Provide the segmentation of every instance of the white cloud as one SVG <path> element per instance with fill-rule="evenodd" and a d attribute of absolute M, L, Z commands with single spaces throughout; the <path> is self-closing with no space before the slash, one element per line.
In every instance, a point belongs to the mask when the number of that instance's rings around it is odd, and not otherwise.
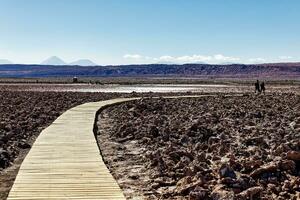
<path fill-rule="evenodd" d="M 262 63 L 267 61 L 263 58 L 257 57 L 259 58 L 252 58 L 248 59 L 248 62 L 253 63 Z"/>
<path fill-rule="evenodd" d="M 193 55 L 191 56 L 181 56 L 176 58 L 177 61 L 179 62 L 186 63 L 201 62 L 208 62 L 212 60 L 212 56 L 197 55 Z"/>
<path fill-rule="evenodd" d="M 128 59 L 133 59 L 138 60 L 143 58 L 144 57 L 138 54 L 127 54 L 123 56 L 123 58 Z"/>
<path fill-rule="evenodd" d="M 278 58 L 281 60 L 288 60 L 294 58 L 291 56 L 279 56 Z"/>
<path fill-rule="evenodd" d="M 177 60 L 176 59 L 176 58 L 171 56 L 165 55 L 167 56 L 162 56 L 158 58 L 153 59 L 155 60 L 162 61 L 168 61 L 169 62 Z"/>
<path fill-rule="evenodd" d="M 240 60 L 240 58 L 234 57 L 225 56 L 221 54 L 211 55 L 213 56 L 205 55 L 188 55 L 173 57 L 175 56 L 166 55 L 158 57 L 154 57 L 144 56 L 137 54 L 127 54 L 123 56 L 123 58 L 128 59 L 130 59 L 135 61 L 146 62 L 144 61 L 158 63 L 162 62 L 167 62 L 180 64 L 187 63 L 197 63 L 201 62 L 210 63 L 218 63 L 231 62 L 235 62 Z"/>
<path fill-rule="evenodd" d="M 214 55 L 214 59 L 218 61 L 227 62 L 239 61 L 241 59 L 236 57 L 231 57 L 225 56 L 221 54 L 216 54 L 218 55 Z"/>

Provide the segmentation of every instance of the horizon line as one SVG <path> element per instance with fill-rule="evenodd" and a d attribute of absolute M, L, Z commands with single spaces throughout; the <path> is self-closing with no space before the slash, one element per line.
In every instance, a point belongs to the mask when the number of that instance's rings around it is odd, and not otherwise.
<path fill-rule="evenodd" d="M 74 65 L 66 63 L 67 64 L 61 64 L 55 65 L 55 64 L 29 63 L 6 63 L 0 64 L 0 66 L 7 65 L 18 65 L 45 66 L 56 66 L 60 67 L 65 66 L 71 66 L 88 67 L 92 67 L 103 66 L 101 67 L 110 66 L 129 66 L 134 65 L 138 66 L 145 65 L 179 65 L 177 66 L 184 65 L 266 65 L 277 64 L 275 65 L 282 64 L 300 64 L 300 61 L 293 61 L 289 62 L 273 62 L 253 63 L 210 63 L 141 63 L 121 64 L 114 64 L 98 65 L 100 64 L 92 65 L 85 65 L 87 66 L 81 65 Z"/>

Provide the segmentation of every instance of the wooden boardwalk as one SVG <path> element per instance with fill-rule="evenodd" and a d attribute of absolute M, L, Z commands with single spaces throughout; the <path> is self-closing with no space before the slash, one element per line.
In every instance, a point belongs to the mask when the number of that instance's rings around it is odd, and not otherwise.
<path fill-rule="evenodd" d="M 111 100 L 82 104 L 67 111 L 60 116 L 48 127 L 42 131 L 24 160 L 21 166 L 13 186 L 8 196 L 8 200 L 43 200 L 48 199 L 52 200 L 57 199 L 91 199 L 104 200 L 108 199 L 113 200 L 125 199 L 122 191 L 115 180 L 110 173 L 103 161 L 93 132 L 95 117 L 98 110 L 112 104 L 133 100 L 139 98 L 120 98 Z M 215 96 L 213 95 L 190 95 L 188 96 L 170 96 L 164 98 L 182 98 L 208 96 Z"/>
<path fill-rule="evenodd" d="M 104 106 L 115 103 L 131 100 L 131 99 L 120 98 L 111 100 L 82 104 L 67 111 L 59 117 L 47 128 L 42 131 L 24 160 L 21 166 L 13 186 L 7 199 L 12 200 L 61 199 L 110 199 L 112 200 L 125 199 L 121 190 L 104 163 L 100 154 L 95 137 L 93 132 L 95 116 L 98 109 Z"/>

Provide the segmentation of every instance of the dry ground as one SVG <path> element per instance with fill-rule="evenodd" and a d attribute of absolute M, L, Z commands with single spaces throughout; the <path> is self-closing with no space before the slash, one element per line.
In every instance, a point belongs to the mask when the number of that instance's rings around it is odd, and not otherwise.
<path fill-rule="evenodd" d="M 241 97 L 226 97 L 222 96 L 212 97 L 173 99 L 143 99 L 126 103 L 109 108 L 100 114 L 98 124 L 98 137 L 101 150 L 105 162 L 120 185 L 128 199 L 248 199 L 252 197 L 256 199 L 300 199 L 300 97 L 292 94 L 273 95 L 245 95 Z"/>

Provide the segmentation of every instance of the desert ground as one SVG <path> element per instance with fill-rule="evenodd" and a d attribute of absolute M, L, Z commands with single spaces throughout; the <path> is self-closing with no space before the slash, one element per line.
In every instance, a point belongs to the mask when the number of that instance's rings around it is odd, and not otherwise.
<path fill-rule="evenodd" d="M 299 101 L 300 87 L 297 81 L 285 81 L 267 83 L 267 94 L 255 95 L 251 80 L 242 83 L 237 81 L 231 82 L 224 81 L 208 82 L 198 81 L 196 86 L 191 86 L 189 82 L 177 82 L 173 85 L 167 81 L 165 86 L 163 80 L 147 82 L 128 82 L 124 85 L 119 82 L 99 83 L 91 82 L 73 84 L 68 81 L 59 83 L 52 80 L 46 83 L 40 83 L 46 80 L 21 81 L 12 79 L 9 81 L 1 79 L 0 90 L 0 199 L 5 199 L 13 183 L 21 163 L 41 131 L 48 126 L 62 113 L 72 107 L 86 102 L 97 101 L 119 97 L 128 97 L 135 96 L 148 97 L 196 94 L 217 96 L 191 99 L 144 99 L 119 105 L 109 108 L 99 115 L 98 127 L 98 140 L 105 162 L 129 199 L 139 197 L 147 199 L 184 199 L 201 197 L 207 199 L 225 195 L 243 198 L 252 194 L 256 197 L 280 199 L 292 198 L 296 199 L 299 191 L 299 122 Z M 235 97 L 225 97 L 225 95 L 240 95 Z"/>
<path fill-rule="evenodd" d="M 300 97 L 293 94 L 279 94 L 260 95 L 248 94 L 241 96 L 226 96 L 220 95 L 195 98 L 163 99 L 142 99 L 112 107 L 102 112 L 98 119 L 98 140 L 104 160 L 123 190 L 128 199 L 242 199 L 300 199 L 300 112 Z"/>
<path fill-rule="evenodd" d="M 22 161 L 30 149 L 35 139 L 44 128 L 48 126 L 61 114 L 70 108 L 83 103 L 93 101 L 98 101 L 117 97 L 119 94 L 88 93 L 56 92 L 41 92 L 19 91 L 0 91 L 1 106 L 0 108 L 1 112 L 0 117 L 1 120 L 0 127 L 0 199 L 6 199 L 8 192 L 12 185 Z"/>

